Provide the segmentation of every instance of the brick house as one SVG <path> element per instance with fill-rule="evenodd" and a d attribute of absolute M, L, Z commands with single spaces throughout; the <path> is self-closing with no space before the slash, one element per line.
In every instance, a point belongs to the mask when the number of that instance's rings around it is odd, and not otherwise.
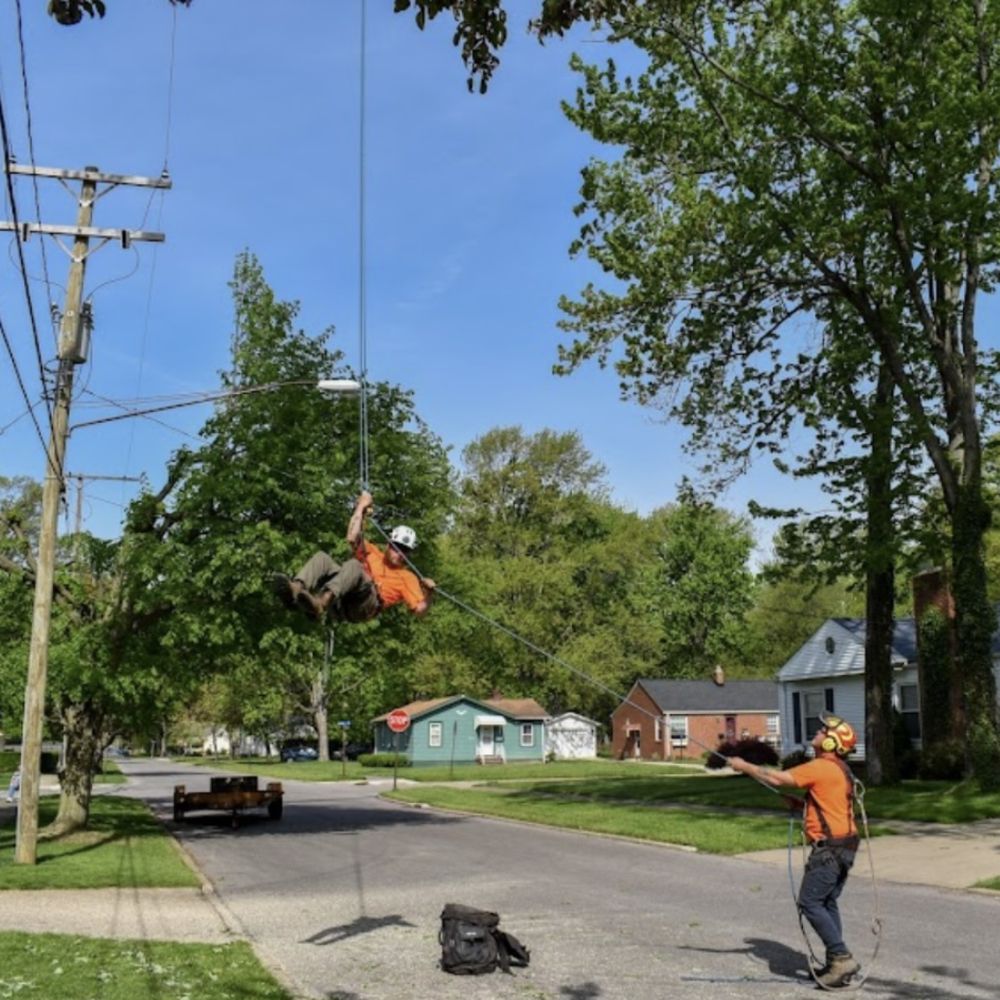
<path fill-rule="evenodd" d="M 635 682 L 627 697 L 612 714 L 612 749 L 615 757 L 654 760 L 697 758 L 723 741 L 757 737 L 777 748 L 780 744 L 778 688 L 773 680 L 726 681 L 722 669 L 717 667 L 711 680 L 640 679 Z"/>

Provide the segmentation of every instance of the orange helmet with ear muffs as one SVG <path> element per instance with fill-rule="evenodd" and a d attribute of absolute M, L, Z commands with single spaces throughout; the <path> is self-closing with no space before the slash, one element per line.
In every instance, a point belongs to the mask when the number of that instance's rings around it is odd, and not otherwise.
<path fill-rule="evenodd" d="M 819 717 L 825 732 L 820 747 L 823 752 L 833 752 L 845 758 L 855 747 L 857 743 L 857 736 L 852 726 L 840 717 L 828 712 L 822 712 Z"/>

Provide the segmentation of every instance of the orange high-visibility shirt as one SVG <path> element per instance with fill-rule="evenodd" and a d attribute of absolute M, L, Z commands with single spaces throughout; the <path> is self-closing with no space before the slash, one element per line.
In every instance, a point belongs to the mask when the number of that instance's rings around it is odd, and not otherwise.
<path fill-rule="evenodd" d="M 377 590 L 383 607 L 389 607 L 401 601 L 405 602 L 410 609 L 414 610 L 426 600 L 419 578 L 406 567 L 391 567 L 386 563 L 384 552 L 376 546 L 362 539 L 356 550 L 356 558 L 363 563 Z"/>
<path fill-rule="evenodd" d="M 789 769 L 787 773 L 794 779 L 797 786 L 808 790 L 826 819 L 829 829 L 829 835 L 824 831 L 813 803 L 807 800 L 805 815 L 805 830 L 808 841 L 813 842 L 828 836 L 835 838 L 845 837 L 857 833 L 850 801 L 848 797 L 849 786 L 847 778 L 840 766 L 835 761 L 821 757 Z"/>

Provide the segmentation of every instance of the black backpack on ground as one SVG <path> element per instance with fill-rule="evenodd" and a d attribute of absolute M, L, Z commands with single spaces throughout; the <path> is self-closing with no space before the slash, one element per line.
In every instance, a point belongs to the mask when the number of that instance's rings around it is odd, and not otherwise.
<path fill-rule="evenodd" d="M 515 937 L 499 930 L 499 914 L 449 902 L 442 911 L 439 941 L 442 947 L 441 967 L 444 971 L 455 974 L 480 974 L 492 972 L 498 967 L 509 974 L 511 965 L 524 967 L 529 964 L 530 956 L 528 951 Z"/>

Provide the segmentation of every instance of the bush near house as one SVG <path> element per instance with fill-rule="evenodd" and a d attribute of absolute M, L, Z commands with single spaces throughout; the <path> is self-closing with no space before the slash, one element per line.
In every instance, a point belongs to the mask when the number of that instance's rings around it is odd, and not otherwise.
<path fill-rule="evenodd" d="M 760 740 L 751 738 L 734 741 L 724 741 L 720 743 L 715 754 L 711 754 L 705 762 L 706 768 L 716 770 L 726 766 L 726 762 L 719 755 L 726 757 L 738 756 L 751 763 L 767 766 L 776 766 L 779 762 L 778 754 L 772 746 Z"/>
<path fill-rule="evenodd" d="M 373 753 L 371 754 L 362 754 L 357 759 L 359 764 L 365 767 L 378 768 L 386 768 L 395 766 L 402 767 L 407 767 L 411 766 L 411 762 L 407 756 L 403 754 L 385 753 Z"/>

